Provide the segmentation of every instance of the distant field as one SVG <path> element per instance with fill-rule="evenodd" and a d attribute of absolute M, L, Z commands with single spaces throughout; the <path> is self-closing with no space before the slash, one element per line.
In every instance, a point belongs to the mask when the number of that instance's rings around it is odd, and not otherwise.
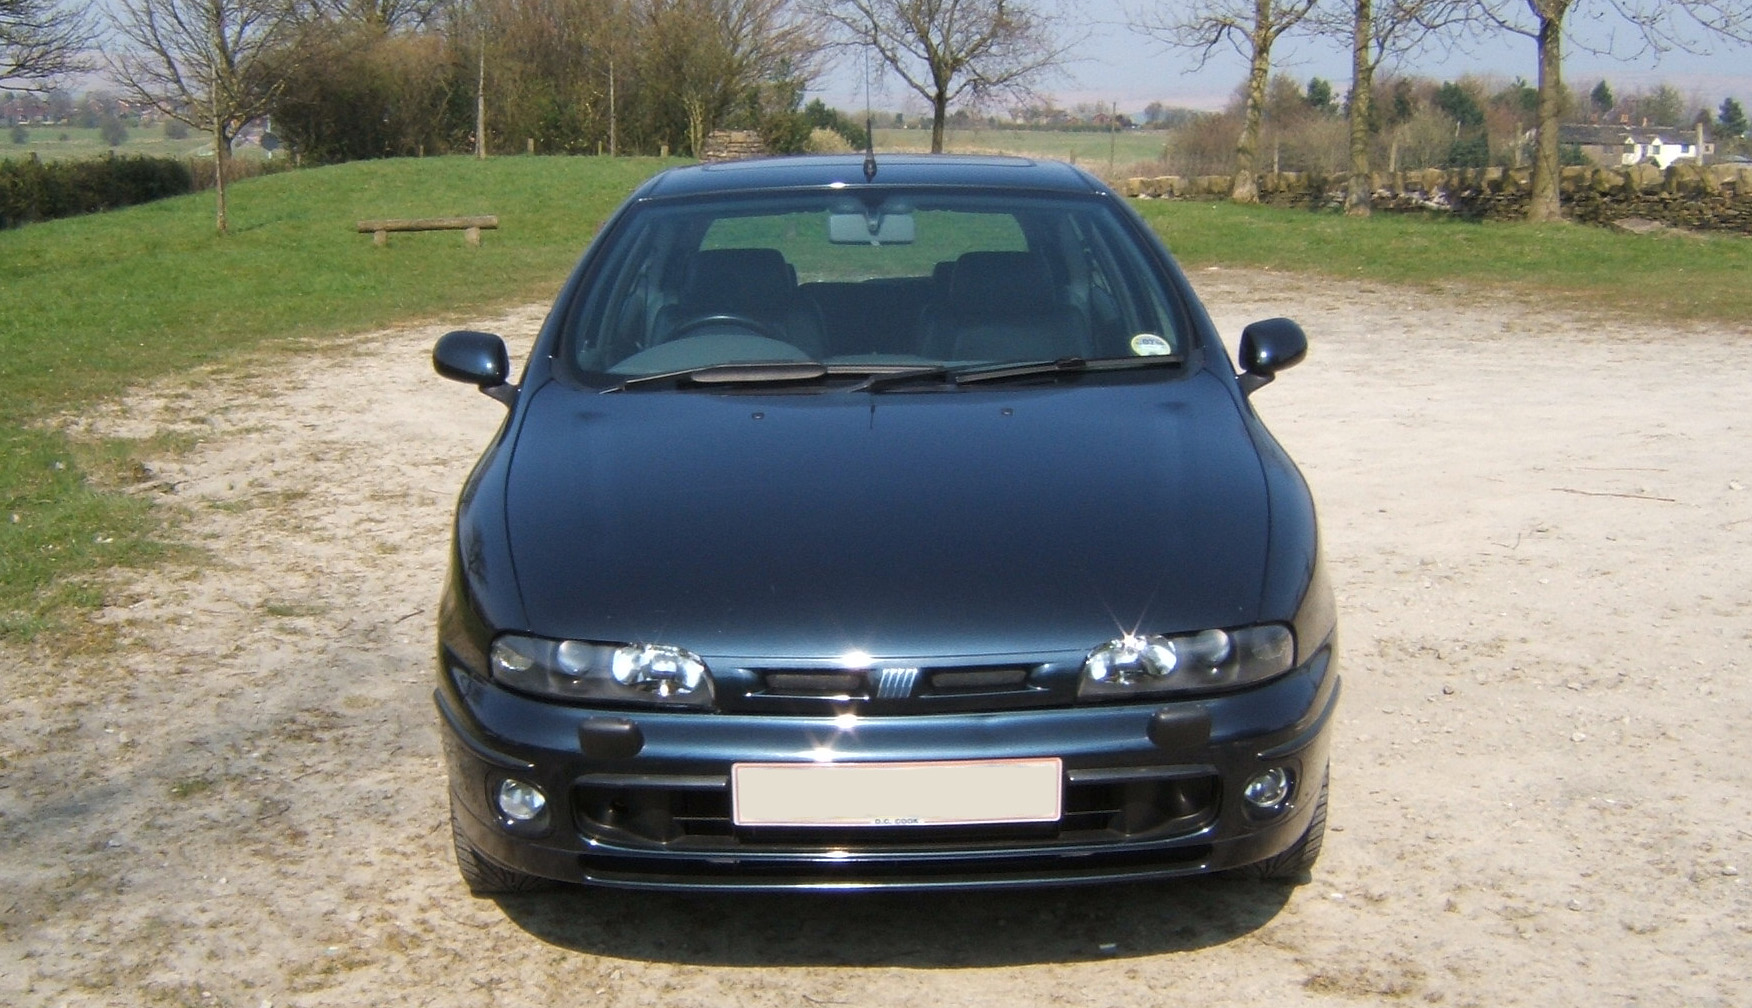
<path fill-rule="evenodd" d="M 144 129 L 130 128 L 127 141 L 113 148 L 104 142 L 98 129 L 63 126 L 27 126 L 27 140 L 22 143 L 13 141 L 9 130 L 0 130 L 0 159 L 17 159 L 34 153 L 43 161 L 86 158 L 103 155 L 113 149 L 118 154 L 175 157 L 202 156 L 211 153 L 211 141 L 208 135 L 194 132 L 182 140 L 171 140 L 166 137 L 162 125 Z M 239 145 L 236 150 L 237 157 L 261 157 L 263 152 L 253 145 Z"/>
<path fill-rule="evenodd" d="M 1159 131 L 1122 130 L 1111 133 L 1000 129 L 950 130 L 946 134 L 946 146 L 950 152 L 1013 154 L 1072 162 L 1097 172 L 1106 172 L 1110 163 L 1119 170 L 1137 162 L 1156 160 L 1162 153 L 1165 136 Z M 61 126 L 32 126 L 26 143 L 14 143 L 5 132 L 0 132 L 0 159 L 23 157 L 33 152 L 44 161 L 99 156 L 113 149 L 103 142 L 98 129 Z M 130 129 L 127 142 L 115 148 L 116 153 L 182 157 L 207 155 L 212 141 L 200 133 L 175 142 L 166 138 L 161 126 L 147 129 Z M 920 129 L 879 128 L 875 131 L 877 151 L 929 151 L 930 135 L 928 127 Z M 239 157 L 262 157 L 258 147 L 241 145 L 236 149 Z"/>
<path fill-rule="evenodd" d="M 962 130 L 949 129 L 945 136 L 945 150 L 955 153 L 996 153 L 1022 155 L 1073 162 L 1093 171 L 1104 171 L 1110 163 L 1120 168 L 1132 163 L 1157 159 L 1161 155 L 1165 138 L 1161 131 L 1121 130 L 1112 133 L 990 129 Z M 876 128 L 875 144 L 878 151 L 929 151 L 930 131 L 928 126 L 915 129 Z"/>

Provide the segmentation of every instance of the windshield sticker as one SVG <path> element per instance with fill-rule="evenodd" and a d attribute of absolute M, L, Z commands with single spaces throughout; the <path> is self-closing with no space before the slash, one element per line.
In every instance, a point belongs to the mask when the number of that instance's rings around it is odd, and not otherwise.
<path fill-rule="evenodd" d="M 1165 356 L 1172 354 L 1172 349 L 1168 341 L 1156 334 L 1144 333 L 1133 337 L 1130 344 L 1134 354 L 1138 356 Z"/>

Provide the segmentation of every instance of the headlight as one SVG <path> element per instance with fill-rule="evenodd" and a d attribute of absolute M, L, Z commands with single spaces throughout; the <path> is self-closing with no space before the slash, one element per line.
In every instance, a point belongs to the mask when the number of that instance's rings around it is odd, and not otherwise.
<path fill-rule="evenodd" d="M 1276 623 L 1233 630 L 1209 630 L 1183 635 L 1128 635 L 1098 646 L 1085 660 L 1078 696 L 1099 698 L 1174 693 L 1214 692 L 1263 681 L 1288 671 L 1294 662 L 1294 639 L 1290 628 Z"/>
<path fill-rule="evenodd" d="M 712 680 L 703 660 L 685 649 L 661 644 L 616 645 L 567 640 L 560 641 L 517 635 L 503 635 L 493 642 L 490 658 L 491 678 L 507 687 L 551 698 L 575 701 L 612 701 L 666 705 L 710 707 L 712 700 Z"/>

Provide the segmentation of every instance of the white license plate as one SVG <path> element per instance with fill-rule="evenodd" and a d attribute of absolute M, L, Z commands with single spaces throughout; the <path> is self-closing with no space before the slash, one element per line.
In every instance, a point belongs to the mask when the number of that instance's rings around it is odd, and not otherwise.
<path fill-rule="evenodd" d="M 887 763 L 746 763 L 732 766 L 733 817 L 737 826 L 874 827 L 1050 822 L 1061 818 L 1063 762 L 1056 758 L 1006 760 Z"/>

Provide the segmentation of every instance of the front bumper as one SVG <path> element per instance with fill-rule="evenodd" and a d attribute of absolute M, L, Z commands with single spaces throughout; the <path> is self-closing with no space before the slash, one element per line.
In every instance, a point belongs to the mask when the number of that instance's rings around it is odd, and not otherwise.
<path fill-rule="evenodd" d="M 462 838 L 482 856 L 518 872 L 564 881 L 643 889 L 976 888 L 1119 881 L 1196 874 L 1256 863 L 1285 851 L 1306 832 L 1326 776 L 1329 725 L 1341 691 L 1330 646 L 1303 665 L 1263 686 L 1222 697 L 1057 709 L 843 719 L 791 716 L 608 711 L 549 704 L 505 691 L 456 668 L 445 669 L 437 695 L 454 808 Z M 986 760 L 1044 756 L 1063 760 L 1063 816 L 1055 823 L 1021 825 L 752 829 L 731 822 L 730 767 L 738 762 Z M 539 786 L 550 803 L 538 822 L 514 823 L 497 813 L 491 795 L 508 776 Z M 1270 767 L 1284 767 L 1293 783 L 1289 798 L 1267 814 L 1253 809 L 1241 798 L 1245 782 Z"/>

